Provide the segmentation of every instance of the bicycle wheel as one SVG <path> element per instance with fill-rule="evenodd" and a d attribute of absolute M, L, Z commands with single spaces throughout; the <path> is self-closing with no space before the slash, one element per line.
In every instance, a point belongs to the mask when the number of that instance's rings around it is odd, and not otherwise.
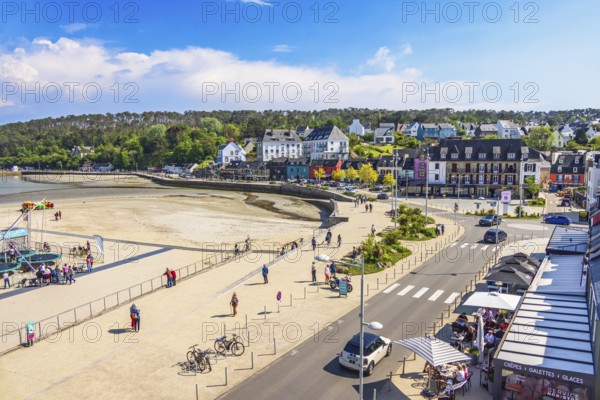
<path fill-rule="evenodd" d="M 220 355 L 225 355 L 225 354 L 227 350 L 226 345 L 222 342 L 215 342 L 214 348 L 215 346 L 215 351 Z"/>
<path fill-rule="evenodd" d="M 207 367 L 206 361 L 204 357 L 203 357 L 198 360 L 198 368 L 200 372 L 203 372 Z"/>
<path fill-rule="evenodd" d="M 242 343 L 238 342 L 233 342 L 230 349 L 234 356 L 239 356 L 243 354 L 245 350 L 245 346 Z"/>
<path fill-rule="evenodd" d="M 196 363 L 196 359 L 195 352 L 193 351 L 188 351 L 187 356 L 187 358 L 188 362 L 193 364 Z"/>

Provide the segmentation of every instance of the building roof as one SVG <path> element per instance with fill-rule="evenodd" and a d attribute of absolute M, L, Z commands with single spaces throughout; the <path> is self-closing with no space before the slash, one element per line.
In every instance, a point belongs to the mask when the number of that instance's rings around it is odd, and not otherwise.
<path fill-rule="evenodd" d="M 440 123 L 439 126 L 440 129 L 454 129 L 455 131 L 456 127 L 454 125 L 447 123 Z"/>
<path fill-rule="evenodd" d="M 585 155 L 576 153 L 560 153 L 556 158 L 554 163 L 552 163 L 551 167 L 550 172 L 554 174 L 584 174 L 585 168 Z M 574 168 L 578 168 L 575 173 Z"/>
<path fill-rule="evenodd" d="M 314 167 L 336 167 L 340 161 L 339 159 L 316 159 L 311 161 L 310 165 Z"/>
<path fill-rule="evenodd" d="M 300 157 L 298 158 L 290 158 L 288 161 L 287 165 L 290 166 L 308 166 L 310 163 L 310 159 L 307 157 Z"/>
<path fill-rule="evenodd" d="M 589 229 L 582 227 L 580 228 L 557 226 L 554 230 L 546 248 L 546 254 L 583 254 L 587 251 L 589 240 Z"/>
<path fill-rule="evenodd" d="M 480 126 L 476 128 L 476 130 L 482 132 L 480 133 L 489 134 L 496 134 L 498 131 L 497 126 L 494 124 L 481 124 Z"/>
<path fill-rule="evenodd" d="M 438 125 L 434 123 L 423 123 L 422 125 L 423 129 L 438 129 Z"/>
<path fill-rule="evenodd" d="M 301 140 L 295 131 L 288 130 L 282 129 L 267 129 L 263 135 L 257 140 L 260 142 L 286 142 L 284 143 L 298 142 L 298 144 Z"/>
<path fill-rule="evenodd" d="M 348 140 L 347 136 L 336 126 L 327 126 L 321 127 L 316 128 L 305 138 L 305 142 L 309 141 L 332 140 L 332 139 L 339 140 Z"/>
<path fill-rule="evenodd" d="M 470 161 L 474 162 L 481 161 L 511 161 L 516 162 L 520 161 L 522 157 L 529 161 L 541 161 L 542 157 L 539 151 L 529 148 L 522 139 L 474 139 L 470 140 L 450 139 L 441 139 L 439 145 L 431 148 L 430 155 L 432 161 Z M 451 158 L 450 154 L 458 153 L 458 158 Z M 470 150 L 471 158 L 466 158 L 467 150 Z M 494 158 L 494 154 L 500 154 L 500 158 Z M 508 154 L 514 154 L 514 158 L 508 158 Z M 446 158 L 440 156 L 445 152 Z M 485 157 L 480 157 L 481 154 L 485 154 Z"/>
<path fill-rule="evenodd" d="M 229 142 L 220 146 L 218 150 L 222 150 L 231 145 L 238 151 L 243 151 L 243 149 L 238 145 L 234 142 Z"/>
<path fill-rule="evenodd" d="M 512 121 L 506 120 L 498 120 L 498 124 L 504 129 L 520 129 L 520 126 Z"/>

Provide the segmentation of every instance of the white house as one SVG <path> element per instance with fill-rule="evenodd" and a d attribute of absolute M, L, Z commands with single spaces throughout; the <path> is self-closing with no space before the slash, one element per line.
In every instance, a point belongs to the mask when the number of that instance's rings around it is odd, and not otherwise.
<path fill-rule="evenodd" d="M 406 136 L 411 136 L 416 138 L 421 136 L 423 135 L 419 135 L 421 126 L 422 125 L 418 122 L 411 122 L 406 128 L 404 132 Z"/>
<path fill-rule="evenodd" d="M 269 129 L 258 139 L 257 146 L 257 153 L 258 161 L 266 162 L 278 158 L 301 158 L 303 153 L 302 143 L 296 132 L 282 129 Z"/>
<path fill-rule="evenodd" d="M 338 159 L 347 160 L 349 155 L 349 139 L 337 126 L 327 126 L 316 128 L 307 136 L 302 144 L 302 150 L 305 157 L 309 157 L 313 159 Z"/>
<path fill-rule="evenodd" d="M 586 204 L 586 210 L 589 211 L 593 207 L 594 207 L 600 194 L 598 191 L 600 188 L 600 152 L 593 151 L 595 152 L 588 152 L 586 155 L 586 173 L 585 180 L 587 183 L 587 191 L 586 195 L 587 199 Z"/>
<path fill-rule="evenodd" d="M 498 132 L 498 137 L 502 139 L 521 139 L 521 130 L 519 125 L 511 121 L 505 120 L 498 120 L 496 125 Z"/>
<path fill-rule="evenodd" d="M 226 165 L 233 161 L 246 161 L 245 157 L 246 153 L 243 149 L 234 142 L 229 142 L 225 144 L 220 146 L 218 150 L 217 157 L 217 164 Z"/>
<path fill-rule="evenodd" d="M 379 144 L 393 144 L 395 141 L 395 137 L 394 135 L 396 130 L 394 123 L 380 123 L 378 128 L 375 129 L 374 136 L 374 143 Z"/>
<path fill-rule="evenodd" d="M 78 157 L 82 158 L 83 157 L 87 154 L 93 154 L 94 152 L 94 147 L 92 146 L 73 146 L 71 153 L 70 152 L 71 157 Z"/>
<path fill-rule="evenodd" d="M 563 125 L 554 130 L 554 134 L 555 138 L 554 145 L 560 148 L 564 148 L 568 142 L 574 138 L 574 131 L 567 125 Z"/>
<path fill-rule="evenodd" d="M 365 129 L 363 125 L 361 124 L 359 119 L 354 119 L 351 125 L 348 126 L 348 131 L 349 133 L 353 133 L 359 136 L 364 136 L 365 134 Z"/>

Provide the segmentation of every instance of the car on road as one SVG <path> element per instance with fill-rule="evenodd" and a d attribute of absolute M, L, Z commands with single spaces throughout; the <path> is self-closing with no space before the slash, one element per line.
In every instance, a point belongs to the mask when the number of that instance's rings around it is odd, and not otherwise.
<path fill-rule="evenodd" d="M 385 200 L 389 199 L 389 195 L 386 193 L 383 192 L 378 194 L 377 199 L 381 200 Z"/>
<path fill-rule="evenodd" d="M 552 215 L 552 214 L 544 217 L 544 222 L 548 224 L 569 225 L 571 224 L 571 220 L 568 217 L 560 215 Z"/>
<path fill-rule="evenodd" d="M 506 232 L 499 229 L 489 229 L 484 235 L 484 239 L 483 237 L 484 242 L 489 243 L 499 243 L 506 240 L 507 236 Z"/>
<path fill-rule="evenodd" d="M 488 214 L 479 220 L 479 225 L 482 226 L 491 226 L 501 224 L 502 220 L 500 216 L 496 214 Z"/>
<path fill-rule="evenodd" d="M 363 346 L 363 359 L 361 364 L 360 360 L 360 333 L 353 336 L 347 343 L 339 356 L 338 360 L 341 367 L 358 371 L 361 365 L 365 375 L 368 376 L 372 374 L 375 366 L 386 357 L 390 355 L 392 350 L 392 341 L 388 338 L 370 333 L 365 331 Z"/>

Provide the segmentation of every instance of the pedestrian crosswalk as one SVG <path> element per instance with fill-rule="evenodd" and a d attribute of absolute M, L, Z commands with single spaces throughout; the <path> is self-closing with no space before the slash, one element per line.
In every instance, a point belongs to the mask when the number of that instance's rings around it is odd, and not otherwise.
<path fill-rule="evenodd" d="M 498 246 L 481 243 L 473 243 L 465 242 L 463 243 L 453 242 L 446 247 L 451 248 L 457 247 L 464 250 L 474 250 L 478 249 L 482 251 L 485 251 L 489 249 L 490 252 L 496 251 L 497 247 Z"/>
<path fill-rule="evenodd" d="M 411 297 L 417 299 L 424 297 L 426 297 L 428 301 L 435 301 L 439 299 L 443 299 L 445 304 L 449 304 L 453 302 L 460 293 L 454 292 L 447 293 L 447 297 L 443 297 L 445 290 L 436 290 L 431 294 L 432 289 L 425 287 L 417 288 L 413 285 L 407 285 L 401 289 L 402 284 L 395 283 L 383 290 L 383 294 L 389 294 L 395 292 L 397 296 L 402 296 Z"/>

